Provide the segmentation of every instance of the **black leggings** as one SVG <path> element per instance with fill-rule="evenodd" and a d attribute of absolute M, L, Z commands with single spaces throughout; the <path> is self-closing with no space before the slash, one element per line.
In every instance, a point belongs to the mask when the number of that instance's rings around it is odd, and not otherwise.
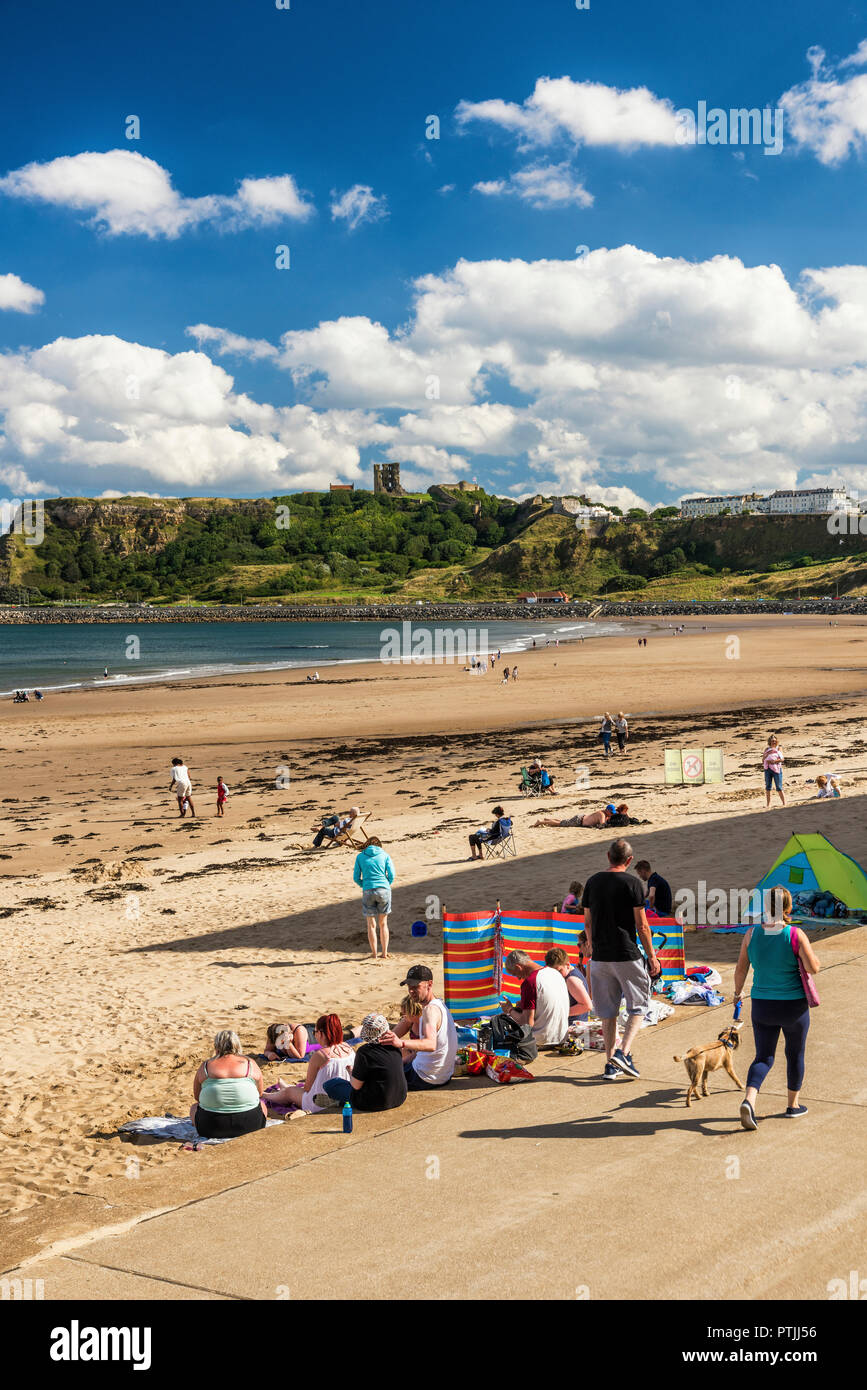
<path fill-rule="evenodd" d="M 751 1001 L 751 1017 L 757 1056 L 749 1068 L 746 1085 L 759 1089 L 773 1065 L 781 1029 L 784 1034 L 787 1069 L 787 1088 L 792 1091 L 799 1091 L 804 1079 L 806 1038 L 810 1023 L 810 1010 L 805 999 L 795 1000 L 757 999 L 754 995 Z"/>
<path fill-rule="evenodd" d="M 243 1112 L 210 1112 L 199 1105 L 196 1111 L 194 1122 L 197 1133 L 204 1138 L 231 1138 L 257 1131 L 266 1126 L 266 1118 L 259 1103 L 254 1108 Z"/>

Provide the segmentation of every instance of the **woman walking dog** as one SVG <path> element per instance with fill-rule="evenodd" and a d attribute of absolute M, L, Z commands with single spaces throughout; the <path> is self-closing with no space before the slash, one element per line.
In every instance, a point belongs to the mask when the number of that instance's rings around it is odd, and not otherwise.
<path fill-rule="evenodd" d="M 780 885 L 771 889 L 772 910 L 764 923 L 747 931 L 743 940 L 734 976 L 734 1002 L 740 1000 L 749 969 L 754 969 L 750 1011 L 757 1054 L 748 1072 L 745 1095 L 740 1107 L 740 1121 L 744 1129 L 757 1130 L 757 1122 L 754 1108 L 759 1090 L 774 1062 L 781 1029 L 785 1040 L 788 1095 L 787 1118 L 801 1117 L 809 1112 L 799 1101 L 804 1076 L 806 1039 L 810 1021 L 810 1005 L 802 978 L 799 959 L 810 976 L 819 971 L 820 965 L 804 932 L 788 923 L 793 904 L 790 893 Z"/>

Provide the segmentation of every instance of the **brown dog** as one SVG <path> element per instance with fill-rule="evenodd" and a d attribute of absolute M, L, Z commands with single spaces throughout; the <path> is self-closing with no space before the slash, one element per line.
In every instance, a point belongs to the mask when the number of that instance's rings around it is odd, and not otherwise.
<path fill-rule="evenodd" d="M 719 1034 L 717 1042 L 705 1047 L 694 1047 L 682 1056 L 674 1056 L 675 1061 L 684 1061 L 690 1081 L 686 1096 L 686 1106 L 691 1107 L 691 1097 L 708 1096 L 707 1079 L 708 1073 L 723 1068 L 742 1091 L 744 1086 L 734 1071 L 731 1054 L 739 1045 L 739 1030 L 743 1025 L 739 1023 L 733 1023 Z"/>

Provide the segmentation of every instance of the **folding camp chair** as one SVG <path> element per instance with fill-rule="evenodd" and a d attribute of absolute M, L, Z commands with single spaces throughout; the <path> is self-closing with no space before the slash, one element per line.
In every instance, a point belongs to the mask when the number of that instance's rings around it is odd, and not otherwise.
<path fill-rule="evenodd" d="M 541 782 L 534 782 L 530 777 L 527 767 L 521 767 L 521 783 L 518 789 L 523 796 L 539 797 L 542 793 Z"/>
<path fill-rule="evenodd" d="M 504 859 L 508 857 L 516 857 L 516 851 L 514 833 L 510 828 L 509 833 L 493 839 L 486 839 L 481 841 L 485 859 L 497 858 Z"/>

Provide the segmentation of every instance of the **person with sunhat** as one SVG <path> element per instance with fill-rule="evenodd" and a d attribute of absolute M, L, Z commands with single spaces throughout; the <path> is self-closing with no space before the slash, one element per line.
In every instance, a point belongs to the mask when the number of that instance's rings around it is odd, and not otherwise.
<path fill-rule="evenodd" d="M 401 985 L 406 987 L 411 998 L 419 1000 L 424 1005 L 419 1024 L 419 1038 L 410 1038 L 411 1020 L 404 1018 L 380 1040 L 384 1043 L 395 1045 L 403 1050 L 406 1081 L 409 1090 L 432 1090 L 448 1084 L 453 1076 L 457 1052 L 457 1033 L 454 1021 L 446 1005 L 435 996 L 432 971 L 424 964 L 411 967 Z"/>
<path fill-rule="evenodd" d="M 348 1100 L 354 1111 L 373 1112 L 397 1108 L 404 1103 L 407 1095 L 407 1083 L 404 1071 L 402 1050 L 395 1045 L 382 1041 L 389 1032 L 388 1020 L 381 1014 L 374 1013 L 366 1016 L 362 1021 L 360 1031 L 361 1043 L 356 1052 L 353 1068 L 348 1078 L 334 1078 L 324 1083 L 322 1093 L 314 1095 L 313 1100 L 321 1110 L 342 1107 Z"/>

